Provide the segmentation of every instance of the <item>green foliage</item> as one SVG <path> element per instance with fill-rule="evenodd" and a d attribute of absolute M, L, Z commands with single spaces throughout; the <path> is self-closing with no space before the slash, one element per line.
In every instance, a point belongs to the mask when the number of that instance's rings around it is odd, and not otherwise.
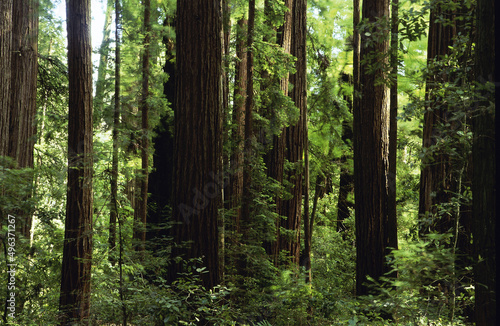
<path fill-rule="evenodd" d="M 442 325 L 457 324 L 463 324 L 465 321 L 461 314 L 474 301 L 474 288 L 472 284 L 464 282 L 470 276 L 471 268 L 459 273 L 455 267 L 456 256 L 449 246 L 452 234 L 444 234 L 432 233 L 420 240 L 409 241 L 401 249 L 393 251 L 391 258 L 392 273 L 397 273 L 397 279 L 391 276 L 383 278 L 381 283 L 377 283 L 372 279 L 372 285 L 378 294 L 364 297 L 359 311 L 363 319 L 368 320 L 382 316 L 390 315 L 394 322 L 403 325 L 410 325 L 435 322 Z"/>

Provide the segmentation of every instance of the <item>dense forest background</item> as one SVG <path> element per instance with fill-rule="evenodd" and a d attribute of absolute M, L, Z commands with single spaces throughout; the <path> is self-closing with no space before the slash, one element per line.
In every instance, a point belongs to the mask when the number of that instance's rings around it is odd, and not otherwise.
<path fill-rule="evenodd" d="M 104 0 L 102 41 L 90 38 L 92 11 L 90 0 L 66 0 L 66 21 L 55 15 L 56 0 L 2 0 L 0 7 L 0 216 L 2 248 L 0 293 L 2 325 L 496 325 L 495 168 L 495 69 L 494 0 L 141 0 Z M 93 66 L 92 53 L 100 60 Z"/>

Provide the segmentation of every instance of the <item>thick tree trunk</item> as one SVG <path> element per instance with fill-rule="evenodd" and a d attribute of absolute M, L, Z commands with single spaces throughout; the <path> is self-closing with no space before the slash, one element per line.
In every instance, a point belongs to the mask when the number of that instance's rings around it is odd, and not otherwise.
<path fill-rule="evenodd" d="M 36 131 L 35 117 L 36 111 L 36 98 L 38 46 L 38 2 L 34 0 L 24 0 L 22 1 L 14 1 L 12 21 L 12 45 L 11 78 L 10 123 L 8 155 L 16 161 L 18 168 L 33 168 L 34 161 L 33 157 Z M 32 209 L 25 208 L 16 213 L 18 229 L 25 238 L 30 239 L 32 220 Z M 27 198 L 19 198 L 19 202 L 24 202 Z"/>
<path fill-rule="evenodd" d="M 363 16 L 366 20 L 372 35 L 379 33 L 386 36 L 379 40 L 369 40 L 366 32 L 361 41 L 360 91 L 362 95 L 359 108 L 354 107 L 354 159 L 355 193 L 356 247 L 357 254 L 356 275 L 356 295 L 368 294 L 368 288 L 365 283 L 368 275 L 377 280 L 388 270 L 385 264 L 386 249 L 389 241 L 387 232 L 388 214 L 387 209 L 388 191 L 387 187 L 388 163 L 388 146 L 389 114 L 387 85 L 383 82 L 387 77 L 387 73 L 380 68 L 370 72 L 368 66 L 376 64 L 383 66 L 387 64 L 387 55 L 389 48 L 389 34 L 383 30 L 388 30 L 389 4 L 387 0 L 364 1 L 362 10 Z"/>
<path fill-rule="evenodd" d="M 59 304 L 61 325 L 66 325 L 73 322 L 87 324 L 90 310 L 90 284 L 92 257 L 92 218 L 93 208 L 92 185 L 93 146 L 92 119 L 92 73 L 90 27 L 91 18 L 90 11 L 90 0 L 67 0 L 68 63 L 69 85 L 68 160 L 68 189 L 61 278 L 61 292 Z"/>
<path fill-rule="evenodd" d="M 175 114 L 175 128 L 173 213 L 172 218 L 176 224 L 171 228 L 176 245 L 181 247 L 173 248 L 173 257 L 181 255 L 185 260 L 201 257 L 208 272 L 201 276 L 205 287 L 211 288 L 220 282 L 219 263 L 218 211 L 222 204 L 221 199 L 222 189 L 225 185 L 222 173 L 222 76 L 222 43 L 221 38 L 222 26 L 220 2 L 209 2 L 201 0 L 186 1 L 177 0 L 177 104 Z M 179 273 L 187 270 L 181 261 L 172 265 L 169 271 L 171 281 L 177 278 Z"/>
<path fill-rule="evenodd" d="M 495 102 L 495 87 L 493 83 L 495 79 L 495 52 L 494 13 L 494 0 L 478 0 L 476 12 L 477 24 L 475 65 L 476 69 L 476 79 L 485 89 L 480 91 L 480 95 L 485 97 L 478 99 L 476 110 L 473 114 L 472 124 L 473 130 L 473 181 L 472 185 L 473 203 L 473 235 L 475 258 L 474 272 L 475 280 L 475 317 L 477 326 L 495 325 L 497 321 L 496 282 L 496 233 L 495 229 L 496 211 L 496 163 L 495 140 L 495 106 L 490 104 Z"/>
<path fill-rule="evenodd" d="M 290 53 L 297 58 L 296 65 L 296 73 L 291 75 L 289 79 L 291 84 L 294 86 L 289 95 L 299 110 L 299 119 L 296 124 L 286 128 L 283 132 L 284 142 L 284 160 L 296 164 L 291 172 L 286 176 L 293 186 L 290 190 L 292 197 L 291 199 L 282 201 L 279 214 L 288 218 L 280 220 L 280 227 L 293 232 L 293 237 L 285 237 L 279 234 L 278 239 L 278 252 L 285 250 L 292 258 L 292 263 L 298 265 L 300 260 L 300 233 L 304 170 L 304 143 L 306 138 L 305 133 L 307 121 L 307 110 L 306 97 L 307 93 L 306 84 L 306 23 L 307 1 L 301 0 L 296 0 L 293 2 L 292 15 L 292 23 Z"/>

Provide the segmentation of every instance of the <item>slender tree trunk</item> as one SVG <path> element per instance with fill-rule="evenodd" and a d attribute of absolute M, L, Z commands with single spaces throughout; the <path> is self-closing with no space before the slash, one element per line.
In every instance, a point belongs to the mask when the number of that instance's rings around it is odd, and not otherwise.
<path fill-rule="evenodd" d="M 314 221 L 313 216 L 310 216 L 309 202 L 310 182 L 309 152 L 308 131 L 307 103 L 303 103 L 305 106 L 303 121 L 303 127 L 304 131 L 303 135 L 304 153 L 304 187 L 303 191 L 304 195 L 304 238 L 304 251 L 306 256 L 304 262 L 300 265 L 303 265 L 307 271 L 306 282 L 312 282 L 311 256 L 313 225 Z M 300 21 L 301 19 L 304 28 L 302 41 L 305 53 L 306 43 L 306 22 L 307 0 L 302 3 L 304 12 L 301 15 Z M 302 73 L 306 78 L 306 64 L 304 64 Z M 302 91 L 307 92 L 307 87 L 305 83 L 301 86 L 305 87 Z"/>
<path fill-rule="evenodd" d="M 475 281 L 475 320 L 477 326 L 495 325 L 497 321 L 496 282 L 496 234 L 495 229 L 496 221 L 496 184 L 495 117 L 495 87 L 493 83 L 495 79 L 495 43 L 494 8 L 494 0 L 478 0 L 476 12 L 477 21 L 476 32 L 476 44 L 475 55 L 476 81 L 485 88 L 479 91 L 480 97 L 473 113 L 472 125 L 473 129 L 473 181 L 472 185 L 473 205 L 473 235 L 475 259 L 474 271 Z"/>
<path fill-rule="evenodd" d="M 254 50 L 253 46 L 255 29 L 255 0 L 249 0 L 248 30 L 247 35 L 247 90 L 247 95 L 245 104 L 244 147 L 243 182 L 242 204 L 240 226 L 242 242 L 247 245 L 249 241 L 249 229 L 251 221 L 251 212 L 254 194 L 252 175 L 253 171 L 252 166 L 254 155 L 255 137 L 253 129 L 254 88 L 253 76 L 254 70 Z M 237 266 L 238 274 L 244 277 L 248 276 L 247 267 L 247 258 L 244 252 L 239 254 Z M 244 282 L 241 288 L 245 287 Z"/>
<path fill-rule="evenodd" d="M 383 81 L 387 78 L 387 72 L 380 68 L 370 72 L 367 66 L 378 65 L 383 66 L 387 64 L 387 55 L 389 48 L 389 34 L 383 30 L 388 30 L 389 4 L 388 0 L 364 1 L 362 11 L 371 35 L 382 35 L 380 39 L 367 39 L 369 34 L 365 33 L 361 41 L 360 92 L 363 96 L 360 101 L 359 108 L 354 107 L 354 159 L 355 193 L 356 247 L 357 254 L 356 267 L 356 295 L 362 295 L 367 294 L 369 289 L 366 285 L 368 275 L 377 280 L 388 270 L 385 264 L 385 257 L 388 240 L 387 228 L 388 218 L 387 206 L 388 194 L 387 184 L 388 166 L 388 142 L 389 118 L 388 95 L 387 87 Z"/>
<path fill-rule="evenodd" d="M 233 137 L 235 144 L 231 160 L 231 203 L 230 207 L 235 210 L 235 216 L 233 220 L 233 231 L 239 234 L 240 226 L 242 197 L 244 185 L 243 180 L 244 145 L 245 135 L 245 106 L 247 93 L 246 89 L 247 81 L 247 63 L 246 32 L 248 21 L 242 18 L 237 21 L 236 50 L 237 59 L 235 71 L 235 78 L 236 84 L 234 89 L 233 108 L 233 124 L 236 125 Z"/>
<path fill-rule="evenodd" d="M 201 258 L 208 272 L 201 275 L 204 287 L 211 288 L 220 282 L 219 258 L 218 211 L 222 206 L 221 197 L 225 182 L 222 172 L 222 65 L 222 15 L 220 3 L 197 0 L 189 1 L 177 0 L 177 49 L 177 102 L 175 114 L 174 185 L 172 218 L 175 223 L 171 228 L 176 246 L 171 253 L 173 257 L 181 256 L 186 260 L 193 258 Z M 171 264 L 168 277 L 172 281 L 177 278 L 179 273 L 186 271 L 185 265 L 181 262 Z"/>
<path fill-rule="evenodd" d="M 285 156 L 285 142 L 288 129 L 284 127 L 279 135 L 271 135 L 272 146 L 268 153 L 264 154 L 264 159 L 267 170 L 267 175 L 280 183 L 283 183 Z M 284 23 L 279 29 L 277 35 L 277 44 L 282 47 L 285 54 L 290 54 L 291 48 L 291 40 L 293 25 L 293 11 L 295 0 L 286 0 L 283 4 L 289 9 L 284 15 Z M 279 240 L 283 237 L 280 232 L 280 228 L 284 222 L 282 220 L 285 212 L 283 212 L 283 199 L 278 194 L 274 200 L 276 207 L 276 211 L 279 216 L 276 222 L 276 241 L 271 244 L 264 244 L 267 250 L 274 260 L 275 266 L 280 263 L 278 259 L 282 250 L 289 251 L 289 248 L 281 247 L 283 241 Z M 271 122 L 271 132 L 275 132 L 274 129 L 282 127 L 276 125 L 278 120 L 276 109 L 272 102 L 270 107 L 266 108 L 266 113 L 267 117 Z M 278 80 L 268 80 L 267 82 L 273 84 L 279 84 L 281 90 L 285 96 L 288 96 L 288 92 L 289 76 Z M 265 1 L 265 9 L 266 17 L 275 14 L 271 8 L 271 1 Z M 270 28 L 274 28 L 269 19 L 267 23 Z M 266 138 L 265 142 L 269 141 Z"/>
<path fill-rule="evenodd" d="M 68 63 L 69 85 L 68 152 L 68 188 L 61 279 L 61 291 L 59 305 L 61 315 L 60 324 L 65 325 L 75 322 L 83 324 L 88 324 L 90 309 L 90 282 L 92 259 L 92 217 L 93 209 L 92 186 L 93 147 L 92 140 L 92 72 L 90 30 L 90 0 L 67 0 L 67 7 Z"/>
<path fill-rule="evenodd" d="M 230 61 L 230 44 L 231 22 L 231 10 L 229 4 L 229 0 L 222 0 L 222 21 L 223 63 L 223 97 L 222 101 L 223 113 L 222 119 L 223 127 L 223 149 L 228 147 L 230 142 L 230 127 L 231 119 L 229 113 L 229 103 L 230 81 L 229 77 Z M 222 188 L 222 198 L 223 208 L 218 221 L 219 235 L 219 246 L 220 250 L 219 261 L 219 274 L 221 279 L 224 279 L 225 268 L 226 244 L 226 208 L 230 207 L 229 192 Z M 222 164 L 224 173 L 230 169 L 230 162 L 228 152 L 223 150 L 222 155 Z"/>
<path fill-rule="evenodd" d="M 450 158 L 445 149 L 436 148 L 436 150 L 427 152 L 423 159 L 423 166 L 420 178 L 420 197 L 419 201 L 420 233 L 425 234 L 431 231 L 445 233 L 454 227 L 452 214 L 438 212 L 439 205 L 450 202 L 451 198 L 457 191 L 456 173 L 453 173 Z M 423 148 L 428 149 L 437 144 L 445 135 L 442 129 L 450 114 L 447 105 L 441 102 L 436 92 L 441 90 L 441 85 L 449 80 L 449 75 L 444 71 L 431 71 L 427 75 L 426 86 L 426 102 L 428 106 L 424 114 L 423 143 Z M 430 69 L 434 62 L 441 59 L 445 55 L 449 54 L 455 34 L 454 23 L 448 21 L 447 23 L 438 20 L 437 17 L 451 17 L 450 12 L 443 9 L 440 3 L 436 3 L 431 9 L 429 26 L 427 60 Z"/>
<path fill-rule="evenodd" d="M 120 32 L 121 26 L 120 19 L 121 11 L 120 0 L 115 0 L 115 81 L 115 90 L 113 116 L 112 138 L 113 146 L 112 159 L 110 209 L 109 230 L 108 244 L 109 246 L 109 260 L 113 265 L 115 261 L 114 255 L 116 244 L 116 225 L 118 213 L 118 202 L 117 198 L 118 192 L 118 176 L 119 172 L 118 155 L 119 145 L 118 141 L 120 117 L 120 86 L 121 80 L 120 76 L 121 62 L 121 55 L 120 50 L 121 46 L 120 39 Z M 108 3 L 108 9 L 111 7 Z M 102 61 L 100 65 L 101 68 Z"/>
<path fill-rule="evenodd" d="M 397 125 L 398 103 L 398 30 L 399 24 L 398 7 L 399 5 L 398 0 L 392 0 L 391 13 L 391 33 L 390 48 L 391 84 L 390 88 L 389 131 L 389 156 L 388 185 L 388 222 L 387 226 L 388 238 L 387 248 L 388 248 L 387 254 L 389 254 L 391 249 L 398 249 L 397 234 L 397 218 L 396 195 L 397 152 Z"/>
<path fill-rule="evenodd" d="M 150 0 L 143 0 L 144 10 L 144 30 L 145 36 L 143 45 L 144 47 L 142 57 L 142 85 L 140 107 L 142 120 L 141 125 L 142 130 L 141 145 L 141 159 L 140 194 L 138 219 L 135 224 L 136 228 L 134 231 L 134 238 L 136 242 L 136 250 L 142 253 L 145 249 L 147 213 L 148 191 L 149 143 L 149 103 L 148 105 L 149 91 L 150 55 L 151 31 L 150 19 L 151 13 L 151 7 Z"/>

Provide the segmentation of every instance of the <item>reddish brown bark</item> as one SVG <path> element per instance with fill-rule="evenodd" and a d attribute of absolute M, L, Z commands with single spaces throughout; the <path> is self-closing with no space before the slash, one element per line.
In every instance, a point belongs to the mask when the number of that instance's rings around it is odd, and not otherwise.
<path fill-rule="evenodd" d="M 38 2 L 33 0 L 25 0 L 21 1 L 14 1 L 12 20 L 12 37 L 10 103 L 8 155 L 14 159 L 18 168 L 33 168 L 34 162 L 33 158 L 36 130 L 35 118 L 36 110 L 36 98 L 38 46 Z M 32 222 L 32 209 L 24 208 L 15 213 L 18 218 L 21 234 L 29 240 Z M 30 195 L 20 200 L 25 201 Z"/>
<path fill-rule="evenodd" d="M 90 0 L 67 0 L 68 63 L 69 87 L 68 148 L 68 186 L 65 227 L 61 279 L 61 292 L 59 304 L 60 314 L 60 325 L 66 325 L 72 322 L 88 324 L 90 309 L 90 286 L 92 251 L 92 215 L 93 211 L 92 182 L 92 152 L 93 148 L 92 117 L 92 72 L 90 30 Z"/>
<path fill-rule="evenodd" d="M 243 183 L 244 142 L 245 136 L 245 111 L 247 75 L 247 54 L 245 38 L 248 21 L 242 18 L 237 22 L 236 51 L 237 58 L 235 75 L 236 85 L 234 90 L 233 121 L 235 127 L 233 139 L 236 141 L 231 159 L 231 202 L 230 207 L 234 209 L 235 213 L 233 221 L 233 230 L 238 233 L 240 231 L 239 224 L 240 225 L 242 197 L 244 184 Z"/>
<path fill-rule="evenodd" d="M 453 38 L 456 32 L 453 22 L 442 23 L 436 19 L 440 16 L 451 17 L 449 11 L 444 10 L 438 2 L 431 10 L 429 25 L 427 59 L 429 71 L 426 82 L 426 103 L 428 103 L 424 116 L 423 141 L 423 149 L 428 149 L 437 144 L 444 135 L 442 128 L 447 122 L 450 116 L 449 108 L 441 103 L 435 92 L 441 90 L 441 85 L 449 80 L 448 74 L 444 71 L 434 71 L 432 67 L 433 63 L 450 53 L 450 48 L 453 44 Z M 456 173 L 452 173 L 452 163 L 445 149 L 435 148 L 434 150 L 425 152 L 420 179 L 419 215 L 421 219 L 421 227 L 420 232 L 424 234 L 434 230 L 444 234 L 454 227 L 453 219 L 451 214 L 439 214 L 438 209 L 440 204 L 447 203 L 451 201 L 452 192 L 456 192 L 458 186 Z"/>
<path fill-rule="evenodd" d="M 201 276 L 205 287 L 210 288 L 218 284 L 220 279 L 219 260 L 218 211 L 221 206 L 222 189 L 225 185 L 222 170 L 222 44 L 221 35 L 222 29 L 221 8 L 213 3 L 201 0 L 186 1 L 181 0 L 177 1 L 177 42 L 176 47 L 177 59 L 177 103 L 175 113 L 174 183 L 173 192 L 172 235 L 177 246 L 173 250 L 173 256 L 181 256 L 185 259 L 201 258 L 208 272 Z M 179 273 L 186 271 L 184 263 L 173 263 L 169 270 L 169 280 L 177 279 Z"/>
<path fill-rule="evenodd" d="M 381 38 L 368 40 L 370 34 L 364 33 L 361 41 L 360 64 L 360 92 L 362 96 L 359 103 L 359 108 L 354 108 L 354 119 L 353 123 L 354 139 L 355 214 L 356 234 L 356 295 L 362 295 L 367 294 L 369 289 L 366 285 L 368 275 L 377 280 L 386 272 L 385 257 L 388 238 L 386 227 L 388 220 L 387 204 L 388 194 L 387 184 L 388 166 L 388 136 L 389 124 L 388 90 L 384 81 L 387 77 L 387 72 L 380 68 L 370 71 L 371 65 L 387 66 L 387 55 L 389 48 L 389 34 L 383 30 L 388 30 L 389 4 L 387 0 L 364 1 L 362 10 L 363 18 L 371 29 L 371 35 L 381 34 Z"/>

